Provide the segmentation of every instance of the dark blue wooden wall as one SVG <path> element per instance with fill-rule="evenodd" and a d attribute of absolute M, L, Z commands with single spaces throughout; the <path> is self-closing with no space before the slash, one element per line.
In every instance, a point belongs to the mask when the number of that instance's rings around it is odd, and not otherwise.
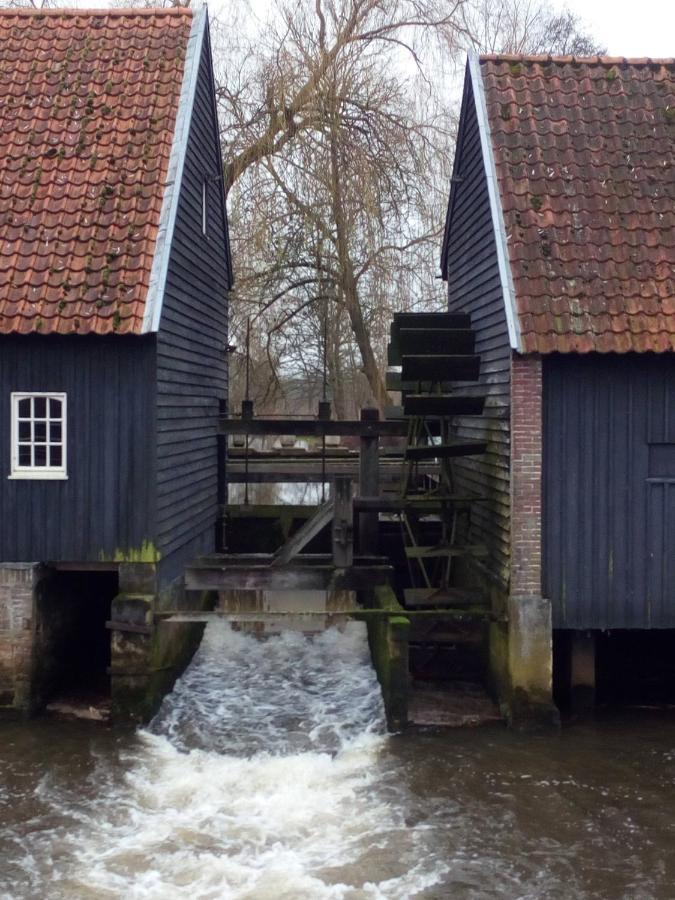
<path fill-rule="evenodd" d="M 449 202 L 444 249 L 444 275 L 448 281 L 449 310 L 469 313 L 477 337 L 476 350 L 481 356 L 480 390 L 488 394 L 484 417 L 458 420 L 458 433 L 469 438 L 488 441 L 488 451 L 484 456 L 458 461 L 454 466 L 459 487 L 488 496 L 489 502 L 474 504 L 471 515 L 474 538 L 487 546 L 488 555 L 483 565 L 490 576 L 505 588 L 509 577 L 509 465 L 510 349 L 487 186 L 473 92 L 467 70 L 453 176 L 462 180 L 453 183 Z"/>
<path fill-rule="evenodd" d="M 675 354 L 609 355 L 547 356 L 544 361 L 544 595 L 552 599 L 555 628 L 675 628 Z"/>
<path fill-rule="evenodd" d="M 117 557 L 139 558 L 154 541 L 154 338 L 112 337 L 20 336 L 0 336 L 0 542 L 0 561 L 84 561 L 111 560 Z M 10 469 L 10 393 L 14 391 L 55 391 L 67 393 L 68 442 L 67 481 L 8 480 Z"/>
<path fill-rule="evenodd" d="M 157 345 L 157 545 L 162 557 L 160 572 L 164 582 L 181 574 L 183 564 L 199 553 L 213 551 L 218 510 L 217 422 L 220 402 L 227 394 L 227 301 L 231 278 L 228 267 L 226 214 L 222 180 L 208 183 L 208 235 L 202 235 L 202 185 L 205 176 L 219 176 L 223 170 L 215 115 L 215 93 L 212 79 L 210 48 L 207 38 L 202 53 L 192 122 L 190 130 Z"/>

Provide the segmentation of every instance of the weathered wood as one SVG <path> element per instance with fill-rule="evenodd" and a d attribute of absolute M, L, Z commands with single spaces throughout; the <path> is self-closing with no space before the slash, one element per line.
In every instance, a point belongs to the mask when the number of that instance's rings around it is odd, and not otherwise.
<path fill-rule="evenodd" d="M 191 568 L 195 569 L 204 568 L 222 568 L 234 565 L 270 566 L 273 558 L 273 554 L 267 553 L 255 553 L 245 554 L 236 553 L 230 554 L 216 553 L 200 557 L 191 563 Z M 332 565 L 332 555 L 328 553 L 304 553 L 298 555 L 293 562 L 293 566 L 302 566 L 307 567 Z M 379 566 L 388 564 L 387 556 L 374 556 L 356 555 L 354 559 L 354 564 L 360 566 Z"/>
<path fill-rule="evenodd" d="M 349 607 L 342 609 L 320 610 L 289 610 L 232 612 L 217 610 L 209 611 L 171 610 L 157 612 L 154 617 L 156 621 L 185 622 L 208 622 L 215 619 L 235 622 L 270 621 L 287 618 L 314 618 L 351 617 L 359 619 L 373 618 L 385 618 L 403 615 L 407 618 L 424 620 L 469 618 L 473 617 L 496 618 L 491 612 L 482 607 L 468 608 L 454 608 L 427 610 L 403 610 L 398 612 L 380 608 L 359 608 Z"/>
<path fill-rule="evenodd" d="M 453 388 L 452 382 L 448 380 L 441 381 L 443 382 L 414 379 L 403 379 L 400 371 L 387 371 L 385 377 L 385 382 L 387 390 L 393 392 L 403 392 L 404 396 L 408 392 L 421 393 L 427 393 L 433 390 L 439 390 L 443 392 L 451 392 Z"/>
<path fill-rule="evenodd" d="M 333 562 L 336 567 L 348 567 L 352 565 L 354 553 L 353 540 L 353 524 L 352 486 L 350 478 L 342 476 L 335 479 L 333 490 L 333 514 L 332 537 L 332 550 Z"/>
<path fill-rule="evenodd" d="M 474 350 L 475 341 L 474 332 L 469 329 L 437 329 L 431 330 L 423 328 L 397 328 L 393 326 L 391 332 L 391 340 L 388 346 L 388 365 L 401 365 L 401 354 L 471 354 Z"/>
<path fill-rule="evenodd" d="M 359 474 L 358 458 L 355 454 L 350 460 L 326 460 L 325 474 L 319 461 L 299 458 L 263 457 L 252 457 L 249 462 L 248 471 L 248 479 L 250 483 L 303 482 L 312 483 L 322 483 L 326 477 L 330 480 L 339 475 L 347 475 L 356 481 Z M 403 456 L 380 461 L 380 483 L 400 482 Z M 228 480 L 230 484 L 243 482 L 246 476 L 244 461 L 234 457 L 228 461 Z M 417 469 L 417 475 L 437 475 L 437 467 L 433 464 L 424 464 Z"/>
<path fill-rule="evenodd" d="M 374 421 L 346 420 L 303 419 L 293 418 L 275 419 L 257 418 L 246 420 L 239 418 L 220 418 L 218 431 L 222 434 L 244 434 L 260 436 L 269 435 L 289 435 L 319 437 L 331 435 L 342 436 L 405 436 L 408 427 L 404 423 L 393 420 L 378 420 Z"/>
<path fill-rule="evenodd" d="M 359 490 L 362 497 L 378 498 L 380 491 L 379 462 L 379 441 L 377 437 L 367 436 L 361 436 L 360 443 Z M 377 553 L 379 540 L 378 511 L 367 511 L 359 514 L 359 552 L 364 553 Z M 380 413 L 375 409 L 364 409 L 361 413 L 362 421 L 377 421 Z"/>
<path fill-rule="evenodd" d="M 488 445 L 484 442 L 470 441 L 458 439 L 443 444 L 419 446 L 406 448 L 405 457 L 410 460 L 418 460 L 441 459 L 476 455 L 485 453 Z"/>
<path fill-rule="evenodd" d="M 313 538 L 317 536 L 333 519 L 335 508 L 335 502 L 331 499 L 316 509 L 314 515 L 306 521 L 298 531 L 293 535 L 277 550 L 272 559 L 272 565 L 282 565 L 287 563 L 301 552 Z"/>
<path fill-rule="evenodd" d="M 484 545 L 465 545 L 463 546 L 411 546 L 405 548 L 406 556 L 411 559 L 432 558 L 457 557 L 462 556 L 480 556 L 486 553 Z"/>
<path fill-rule="evenodd" d="M 368 511 L 387 512 L 395 513 L 413 509 L 423 511 L 427 513 L 439 512 L 449 504 L 458 505 L 469 504 L 479 500 L 487 499 L 465 494 L 449 494 L 440 496 L 431 495 L 414 499 L 397 497 L 393 498 L 386 498 L 380 497 L 370 498 L 354 497 L 354 509 L 358 512 Z"/>
<path fill-rule="evenodd" d="M 404 603 L 407 609 L 411 607 L 426 607 L 429 611 L 430 607 L 445 607 L 458 608 L 466 606 L 478 607 L 482 597 L 481 592 L 464 590 L 457 588 L 405 588 L 404 593 Z"/>
<path fill-rule="evenodd" d="M 477 381 L 480 374 L 480 356 L 476 354 L 469 355 L 403 355 L 402 360 L 402 380 L 449 381 Z"/>
<path fill-rule="evenodd" d="M 440 417 L 463 416 L 480 416 L 483 411 L 485 399 L 483 397 L 463 396 L 452 394 L 409 394 L 404 398 L 403 411 L 406 416 Z"/>
<path fill-rule="evenodd" d="M 253 566 L 249 565 L 223 567 L 186 568 L 186 589 L 199 591 L 240 589 L 255 590 L 267 589 L 280 590 L 361 590 L 390 582 L 393 572 L 391 566 L 356 566 L 340 569 L 332 565 L 314 566 Z"/>
<path fill-rule="evenodd" d="M 415 328 L 436 329 L 440 328 L 457 329 L 467 329 L 471 327 L 471 319 L 470 314 L 441 312 L 403 312 L 394 314 L 394 328 Z"/>

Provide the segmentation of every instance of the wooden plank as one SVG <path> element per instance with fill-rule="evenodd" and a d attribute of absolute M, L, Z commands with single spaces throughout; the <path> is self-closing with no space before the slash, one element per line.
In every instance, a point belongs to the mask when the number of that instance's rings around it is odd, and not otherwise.
<path fill-rule="evenodd" d="M 405 548 L 406 556 L 411 559 L 455 557 L 464 556 L 482 556 L 486 554 L 485 546 L 481 545 L 447 546 L 438 546 L 413 546 Z"/>
<path fill-rule="evenodd" d="M 317 536 L 332 520 L 335 509 L 334 500 L 330 500 L 317 508 L 313 516 L 303 523 L 300 529 L 294 534 L 277 550 L 272 559 L 271 565 L 282 565 L 287 563 L 301 552 L 313 538 Z"/>
<path fill-rule="evenodd" d="M 470 354 L 474 353 L 475 339 L 474 332 L 469 329 L 454 329 L 392 328 L 391 341 L 388 346 L 388 365 L 401 365 L 401 354 Z"/>
<path fill-rule="evenodd" d="M 442 607 L 462 608 L 466 606 L 479 606 L 482 598 L 481 592 L 477 591 L 464 590 L 457 588 L 405 588 L 404 593 L 404 606 L 409 607 L 423 607 L 427 608 Z"/>
<path fill-rule="evenodd" d="M 484 500 L 488 498 L 465 493 L 441 495 L 431 494 L 427 496 L 422 496 L 417 499 L 405 498 L 385 498 L 381 497 L 371 498 L 354 497 L 354 511 L 400 512 L 410 509 L 414 509 L 426 512 L 438 512 L 446 505 L 454 505 L 469 504 L 479 500 Z"/>
<path fill-rule="evenodd" d="M 389 566 L 357 566 L 337 570 L 333 565 L 321 566 L 259 566 L 197 567 L 186 568 L 186 589 L 199 591 L 240 589 L 253 590 L 269 589 L 278 590 L 360 590 L 390 582 L 394 570 Z"/>
<path fill-rule="evenodd" d="M 379 608 L 348 607 L 343 609 L 317 610 L 288 610 L 231 612 L 223 610 L 206 611 L 178 610 L 157 611 L 154 616 L 155 621 L 188 622 L 208 622 L 217 619 L 236 622 L 269 621 L 287 618 L 326 618 L 350 616 L 357 619 L 384 618 L 403 615 L 407 618 L 421 622 L 434 622 L 438 620 L 451 620 L 459 618 L 469 618 L 473 615 L 489 618 L 497 618 L 492 613 L 482 607 L 470 608 L 451 608 L 436 610 L 412 610 L 396 611 Z"/>
<path fill-rule="evenodd" d="M 403 436 L 408 432 L 406 423 L 393 420 L 377 420 L 373 421 L 351 420 L 289 419 L 278 419 L 256 418 L 251 419 L 221 418 L 218 426 L 220 434 L 244 434 L 261 436 L 268 435 L 291 435 L 313 437 L 318 437 L 331 435 L 342 436 Z"/>
<path fill-rule="evenodd" d="M 335 478 L 334 487 L 333 519 L 331 540 L 333 563 L 336 567 L 348 567 L 352 565 L 354 553 L 354 539 L 352 493 L 352 485 L 350 479 L 343 476 Z"/>
<path fill-rule="evenodd" d="M 470 314 L 441 312 L 402 312 L 394 314 L 393 326 L 400 329 L 407 328 L 416 328 L 435 329 L 439 328 L 460 329 L 467 329 L 471 327 L 471 319 Z"/>
<path fill-rule="evenodd" d="M 484 397 L 463 396 L 452 394 L 407 394 L 404 399 L 403 408 L 404 414 L 408 416 L 437 417 L 466 416 L 478 416 L 482 415 L 485 401 Z"/>
<path fill-rule="evenodd" d="M 426 380 L 434 382 L 443 381 L 477 381 L 480 374 L 480 356 L 476 354 L 462 355 L 402 355 L 402 380 Z"/>
<path fill-rule="evenodd" d="M 453 388 L 453 384 L 449 381 L 437 382 L 414 380 L 407 380 L 403 379 L 400 371 L 387 371 L 385 375 L 385 384 L 388 391 L 405 393 L 409 392 L 422 393 L 440 389 L 443 392 L 451 392 Z"/>
<path fill-rule="evenodd" d="M 445 459 L 450 458 L 471 456 L 485 453 L 487 447 L 486 443 L 458 439 L 451 442 L 447 442 L 443 444 L 412 447 L 407 448 L 405 453 L 406 459 L 413 460 Z"/>

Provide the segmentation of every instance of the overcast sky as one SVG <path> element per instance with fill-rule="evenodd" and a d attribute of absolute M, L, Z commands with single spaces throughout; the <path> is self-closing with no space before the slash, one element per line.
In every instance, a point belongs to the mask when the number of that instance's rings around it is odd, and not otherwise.
<path fill-rule="evenodd" d="M 675 57 L 675 0 L 566 0 L 566 2 L 557 2 L 556 6 L 566 6 L 583 18 L 590 32 L 603 44 L 607 46 L 609 55 L 626 56 Z"/>

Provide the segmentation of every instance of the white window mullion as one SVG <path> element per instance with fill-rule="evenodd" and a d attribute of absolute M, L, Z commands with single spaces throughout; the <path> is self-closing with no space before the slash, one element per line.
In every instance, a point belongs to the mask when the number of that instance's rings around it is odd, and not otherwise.
<path fill-rule="evenodd" d="M 58 480 L 67 478 L 66 442 L 67 438 L 67 395 L 63 393 L 22 393 L 16 392 L 11 394 L 11 451 L 10 456 L 11 464 L 10 479 Z M 58 436 L 52 436 L 52 424 L 59 424 Z M 60 456 L 60 464 L 56 465 L 52 462 L 55 456 Z"/>

